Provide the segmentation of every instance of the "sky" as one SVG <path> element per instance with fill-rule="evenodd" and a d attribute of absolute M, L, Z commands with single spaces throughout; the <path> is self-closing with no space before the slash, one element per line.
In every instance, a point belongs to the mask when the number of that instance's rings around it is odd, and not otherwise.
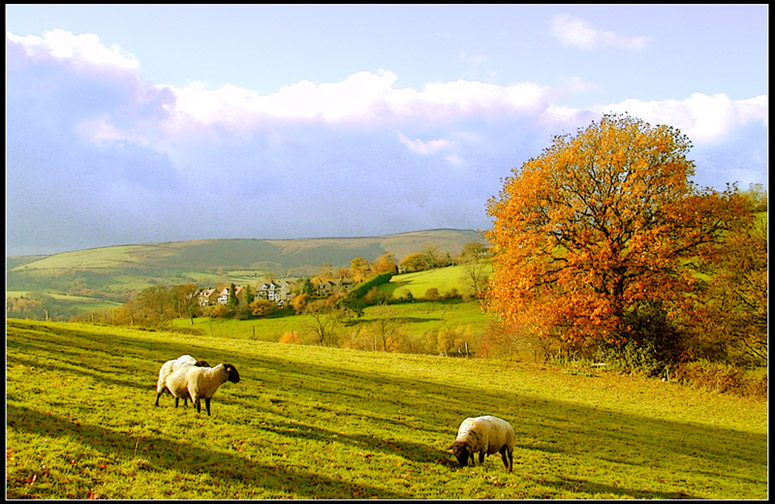
<path fill-rule="evenodd" d="M 125 244 L 219 238 L 295 238 L 372 236 L 438 228 L 489 230 L 488 200 L 499 195 L 506 177 L 550 145 L 554 135 L 574 134 L 606 113 L 626 113 L 652 124 L 672 125 L 691 138 L 697 185 L 722 190 L 731 182 L 746 190 L 752 184 L 768 185 L 768 5 L 723 5 L 18 5 L 6 5 L 6 256 L 41 254 Z"/>

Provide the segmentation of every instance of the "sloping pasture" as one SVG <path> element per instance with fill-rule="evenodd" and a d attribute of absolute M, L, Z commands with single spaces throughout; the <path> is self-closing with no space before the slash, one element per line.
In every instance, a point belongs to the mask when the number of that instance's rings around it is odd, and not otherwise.
<path fill-rule="evenodd" d="M 361 324 L 368 324 L 385 317 L 403 325 L 407 332 L 422 336 L 429 330 L 444 327 L 470 326 L 481 331 L 494 317 L 482 311 L 478 301 L 464 303 L 456 299 L 438 302 L 417 301 L 410 303 L 391 304 L 387 308 L 380 306 L 369 306 L 364 308 L 364 315 L 348 323 L 348 327 L 338 328 L 341 333 Z M 201 317 L 195 318 L 192 325 L 188 319 L 176 319 L 172 321 L 174 327 L 184 329 L 194 329 L 205 335 L 235 339 L 253 339 L 267 341 L 278 341 L 283 334 L 292 330 L 306 333 L 313 324 L 313 317 L 307 314 L 289 316 L 256 318 L 249 320 L 242 320 Z"/>
<path fill-rule="evenodd" d="M 578 375 L 530 364 L 379 353 L 74 324 L 7 321 L 7 498 L 230 498 L 443 498 L 564 499 L 672 498 L 750 499 L 767 497 L 767 403 L 688 389 L 674 384 L 602 373 Z M 189 408 L 176 408 L 169 394 L 154 408 L 156 375 L 162 362 L 183 354 L 236 365 L 242 380 L 222 385 L 211 403 L 212 417 Z M 507 474 L 498 456 L 489 456 L 482 466 L 459 468 L 447 449 L 462 418 L 489 413 L 509 420 L 517 432 L 514 473 Z"/>
<path fill-rule="evenodd" d="M 446 267 L 409 273 L 394 275 L 388 283 L 379 286 L 380 291 L 394 295 L 398 295 L 403 291 L 409 291 L 414 298 L 423 298 L 429 288 L 436 288 L 441 296 L 448 295 L 453 289 L 462 292 L 467 288 L 466 271 L 467 265 L 456 265 Z M 481 274 L 492 275 L 492 269 L 490 260 L 482 260 L 481 265 Z"/>

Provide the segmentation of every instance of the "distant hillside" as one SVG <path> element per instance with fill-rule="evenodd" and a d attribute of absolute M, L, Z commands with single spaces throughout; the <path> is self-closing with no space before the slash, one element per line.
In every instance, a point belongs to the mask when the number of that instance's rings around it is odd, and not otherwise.
<path fill-rule="evenodd" d="M 373 237 L 323 238 L 270 240 L 260 239 L 218 239 L 140 244 L 105 247 L 60 253 L 48 256 L 7 257 L 7 295 L 11 297 L 35 293 L 60 296 L 84 296 L 93 300 L 123 302 L 132 293 L 155 284 L 169 285 L 192 282 L 202 285 L 213 285 L 220 282 L 255 282 L 267 275 L 282 277 L 312 275 L 326 262 L 334 267 L 349 266 L 352 259 L 358 256 L 371 261 L 387 252 L 393 253 L 398 261 L 411 253 L 421 251 L 426 245 L 435 245 L 439 251 L 447 251 L 454 255 L 460 252 L 465 244 L 472 241 L 487 243 L 481 234 L 472 230 L 439 229 Z"/>

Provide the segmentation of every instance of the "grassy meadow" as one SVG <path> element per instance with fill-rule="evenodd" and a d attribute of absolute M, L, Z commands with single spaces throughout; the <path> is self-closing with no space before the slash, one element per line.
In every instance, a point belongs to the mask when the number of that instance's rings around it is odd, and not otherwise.
<path fill-rule="evenodd" d="M 423 335 L 428 331 L 443 327 L 454 328 L 460 326 L 469 326 L 475 330 L 482 330 L 495 316 L 483 312 L 478 301 L 464 302 L 456 299 L 436 302 L 418 300 L 410 303 L 391 304 L 386 307 L 380 306 L 370 306 L 365 308 L 363 317 L 353 319 L 350 327 L 359 324 L 368 324 L 384 317 L 390 318 L 403 325 L 408 332 L 418 335 Z M 275 342 L 285 333 L 293 330 L 303 332 L 314 324 L 312 315 L 306 314 L 259 318 L 248 320 L 241 320 L 222 318 L 196 317 L 192 325 L 188 319 L 178 319 L 171 321 L 175 328 L 191 328 L 203 335 L 236 339 L 248 339 Z"/>
<path fill-rule="evenodd" d="M 414 298 L 423 298 L 428 289 L 436 288 L 439 294 L 443 296 L 454 290 L 460 293 L 464 291 L 466 287 L 465 273 L 467 266 L 463 265 L 458 265 L 409 273 L 394 276 L 389 283 L 380 286 L 379 290 L 399 297 L 404 290 L 410 292 Z M 481 266 L 482 272 L 487 275 L 492 275 L 492 266 L 489 260 L 483 260 Z"/>
<path fill-rule="evenodd" d="M 595 370 L 577 373 L 536 364 L 372 352 L 286 344 L 214 334 L 189 335 L 70 323 L 7 320 L 7 498 L 106 499 L 274 499 L 423 498 L 446 499 L 674 499 L 764 499 L 768 497 L 767 402 L 682 387 L 678 384 L 617 375 Z M 237 366 L 242 381 L 222 385 L 211 402 L 212 417 L 175 405 L 168 394 L 154 407 L 156 377 L 162 362 L 184 354 Z M 507 474 L 498 456 L 489 456 L 482 466 L 459 468 L 448 449 L 463 418 L 491 413 L 511 421 L 517 435 L 513 473 Z"/>

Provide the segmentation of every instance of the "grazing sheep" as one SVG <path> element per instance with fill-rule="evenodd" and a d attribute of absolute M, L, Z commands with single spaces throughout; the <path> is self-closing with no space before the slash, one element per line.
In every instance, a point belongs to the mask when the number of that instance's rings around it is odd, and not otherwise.
<path fill-rule="evenodd" d="M 184 355 L 176 359 L 165 362 L 160 369 L 157 385 L 157 396 L 155 405 L 159 407 L 159 398 L 167 388 L 166 385 L 166 381 L 169 376 L 176 371 L 183 365 L 188 365 L 209 367 L 209 364 L 203 360 L 197 360 L 193 357 L 189 355 Z M 184 405 L 187 405 L 187 396 L 184 399 Z"/>
<path fill-rule="evenodd" d="M 473 418 L 467 418 L 460 425 L 456 439 L 450 447 L 462 468 L 466 466 L 469 456 L 473 467 L 474 463 L 474 455 L 479 451 L 479 463 L 482 464 L 486 454 L 500 453 L 508 473 L 512 472 L 513 464 L 513 451 L 515 444 L 515 435 L 513 427 L 505 420 L 491 416 L 484 416 Z"/>
<path fill-rule="evenodd" d="M 195 405 L 198 413 L 202 410 L 200 399 L 204 398 L 208 416 L 210 416 L 210 401 L 213 395 L 220 385 L 227 381 L 235 383 L 239 382 L 240 378 L 236 368 L 230 364 L 220 364 L 214 367 L 198 367 L 188 364 L 182 366 L 166 379 L 167 387 L 176 399 L 176 408 L 178 404 L 178 399 L 190 397 Z"/>

